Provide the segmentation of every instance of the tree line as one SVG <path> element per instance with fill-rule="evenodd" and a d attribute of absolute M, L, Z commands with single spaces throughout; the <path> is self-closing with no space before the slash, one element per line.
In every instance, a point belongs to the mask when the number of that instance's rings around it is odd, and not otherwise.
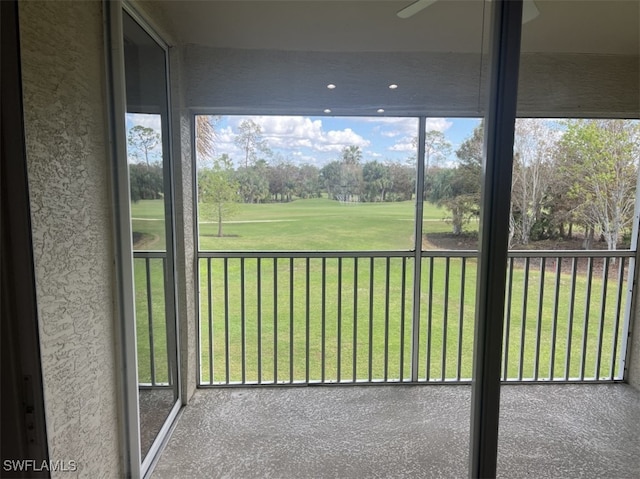
<path fill-rule="evenodd" d="M 549 121 L 533 119 L 517 119 L 514 145 L 513 174 L 509 224 L 510 246 L 527 245 L 534 241 L 573 237 L 578 229 L 584 238 L 583 248 L 591 248 L 596 239 L 604 241 L 613 250 L 630 231 L 634 212 L 638 167 L 640 130 L 637 122 L 622 120 L 563 120 L 552 125 Z M 321 167 L 310 164 L 297 165 L 273 154 L 264 140 L 260 126 L 251 120 L 241 122 L 235 142 L 242 154 L 235 163 L 227 154 L 215 155 L 215 126 L 209 117 L 199 116 L 196 121 L 198 157 L 209 159 L 198 170 L 198 199 L 209 206 L 222 234 L 222 219 L 232 214 L 238 203 L 288 202 L 298 198 L 315 198 L 324 196 L 341 202 L 374 202 L 405 201 L 415 199 L 416 155 L 403 163 L 384 161 L 363 161 L 363 151 L 355 145 L 345 147 L 335 160 Z M 426 131 L 424 148 L 425 168 L 424 200 L 445 207 L 453 234 L 460 235 L 467 224 L 479 216 L 483 150 L 483 125 L 481 122 L 454 152 L 456 161 L 450 162 L 452 146 L 440 131 Z M 130 166 L 132 200 L 162 197 L 162 167 L 149 159 L 149 152 L 161 141 L 152 130 L 135 127 L 129 139 L 131 149 L 139 163 Z M 413 142 L 417 152 L 418 138 Z"/>
<path fill-rule="evenodd" d="M 639 128 L 636 122 L 621 120 L 567 120 L 559 123 L 558 129 L 550 127 L 549 122 L 533 119 L 519 119 L 516 123 L 514 147 L 512 190 L 509 224 L 510 245 L 527 245 L 534 241 L 572 237 L 576 226 L 584 235 L 583 248 L 590 249 L 597 238 L 607 243 L 608 249 L 615 249 L 631 228 L 634 213 L 639 153 Z M 483 144 L 483 127 L 481 123 L 455 153 L 459 162 L 454 168 L 441 168 L 429 175 L 427 192 L 429 200 L 446 207 L 449 211 L 454 233 L 460 234 L 465 223 L 478 216 L 480 203 Z"/>

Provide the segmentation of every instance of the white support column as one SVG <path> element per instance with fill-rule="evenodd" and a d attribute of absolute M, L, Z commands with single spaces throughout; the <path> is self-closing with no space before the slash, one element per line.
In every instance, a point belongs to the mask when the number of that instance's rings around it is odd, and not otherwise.
<path fill-rule="evenodd" d="M 415 383 L 418 379 L 418 365 L 420 338 L 420 311 L 422 246 L 424 197 L 424 177 L 425 175 L 424 166 L 426 131 L 426 117 L 419 117 L 418 144 L 416 178 L 416 205 L 414 239 L 414 271 L 413 294 L 412 321 L 412 339 L 411 362 L 411 380 Z"/>

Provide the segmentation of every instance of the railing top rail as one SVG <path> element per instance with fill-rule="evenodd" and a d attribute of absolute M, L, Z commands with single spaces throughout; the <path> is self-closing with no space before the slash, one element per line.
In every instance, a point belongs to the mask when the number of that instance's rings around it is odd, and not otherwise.
<path fill-rule="evenodd" d="M 323 251 L 279 251 L 271 250 L 269 251 L 198 251 L 198 258 L 357 258 L 361 257 L 365 258 L 378 257 L 384 258 L 393 257 L 413 257 L 414 252 L 409 250 L 388 250 L 378 251 L 370 250 L 348 251 L 343 250 Z M 630 250 L 509 250 L 508 258 L 611 258 L 634 257 L 637 252 Z M 440 257 L 459 258 L 474 258 L 478 256 L 478 250 L 425 250 L 420 253 L 423 258 L 436 258 Z M 134 252 L 134 257 L 162 257 L 163 252 Z"/>
<path fill-rule="evenodd" d="M 165 252 L 167 251 L 155 250 L 147 250 L 143 251 L 139 250 L 135 250 L 134 252 L 133 250 L 133 257 L 136 258 L 166 258 L 167 253 Z"/>
<path fill-rule="evenodd" d="M 414 255 L 411 251 L 404 251 L 198 251 L 198 258 L 337 258 L 344 257 L 348 258 L 365 257 L 410 257 Z"/>
<path fill-rule="evenodd" d="M 510 250 L 507 256 L 514 258 L 607 258 L 634 257 L 637 252 L 630 250 Z"/>

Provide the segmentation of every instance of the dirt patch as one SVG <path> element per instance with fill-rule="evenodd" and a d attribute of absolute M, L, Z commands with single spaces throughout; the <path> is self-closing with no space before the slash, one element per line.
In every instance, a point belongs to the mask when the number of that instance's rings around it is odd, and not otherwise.
<path fill-rule="evenodd" d="M 423 248 L 427 250 L 476 250 L 478 246 L 478 237 L 477 233 L 471 233 L 467 232 L 460 235 L 454 235 L 450 233 L 431 233 L 423 235 Z"/>
<path fill-rule="evenodd" d="M 467 232 L 460 235 L 454 235 L 450 233 L 433 233 L 425 234 L 423 238 L 423 249 L 428 250 L 478 250 L 478 234 L 474 232 Z M 551 250 L 555 251 L 576 250 L 583 250 L 583 238 L 577 238 L 557 240 L 544 240 L 533 242 L 527 245 L 517 245 L 511 249 L 515 250 Z M 602 277 L 606 261 L 602 258 L 594 258 L 589 266 L 589 258 L 578 258 L 574 261 L 577 274 L 586 274 L 591 266 L 593 278 Z M 619 274 L 620 261 L 613 258 L 608 261 L 608 279 L 615 279 Z M 574 267 L 573 258 L 565 258 L 561 260 L 560 268 L 563 273 L 570 273 Z M 545 263 L 545 271 L 550 273 L 556 270 L 558 258 L 546 258 Z M 539 258 L 531 257 L 529 264 L 532 271 L 540 270 L 541 262 Z M 607 250 L 606 242 L 594 241 L 592 249 L 597 250 Z M 526 263 L 525 258 L 514 258 L 514 267 L 524 268 Z M 628 249 L 628 245 L 620 245 L 619 249 Z M 628 259 L 625 263 L 625 269 L 628 268 Z"/>
<path fill-rule="evenodd" d="M 478 234 L 474 232 L 466 232 L 459 235 L 454 235 L 450 233 L 429 233 L 424 235 L 423 240 L 423 248 L 428 249 L 457 250 L 476 250 L 478 247 Z M 554 240 L 550 239 L 532 242 L 526 245 L 517 245 L 512 248 L 514 250 L 583 250 L 583 238 L 575 237 L 570 239 L 558 239 Z M 591 249 L 598 250 L 606 250 L 607 246 L 606 242 L 600 241 L 594 241 Z M 619 245 L 619 249 L 628 249 L 629 245 Z"/>
<path fill-rule="evenodd" d="M 138 250 L 147 249 L 149 245 L 155 243 L 156 239 L 155 235 L 133 231 L 132 234 L 132 238 L 133 246 L 134 250 Z"/>

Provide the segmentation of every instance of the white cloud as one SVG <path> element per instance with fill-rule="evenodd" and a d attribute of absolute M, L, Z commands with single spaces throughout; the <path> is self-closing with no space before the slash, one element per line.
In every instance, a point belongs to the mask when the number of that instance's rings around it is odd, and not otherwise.
<path fill-rule="evenodd" d="M 415 153 L 416 148 L 413 142 L 415 137 L 411 137 L 405 136 L 387 149 L 390 151 L 401 152 L 411 152 Z"/>
<path fill-rule="evenodd" d="M 454 124 L 451 122 L 444 118 L 426 118 L 426 131 L 436 130 L 435 131 L 443 132 L 450 128 Z"/>
<path fill-rule="evenodd" d="M 219 131 L 218 139 L 221 148 L 232 150 L 231 145 L 233 144 L 234 128 L 246 119 L 251 119 L 261 127 L 263 137 L 271 149 L 294 150 L 304 148 L 321 152 L 340 152 L 345 146 L 354 145 L 364 148 L 369 146 L 371 142 L 349 128 L 341 130 L 334 130 L 324 131 L 321 119 L 312 120 L 308 117 L 296 116 L 256 116 L 252 117 L 230 117 L 227 127 Z"/>
<path fill-rule="evenodd" d="M 416 118 L 396 117 L 384 117 L 380 118 L 372 117 L 361 117 L 354 120 L 370 123 L 380 124 L 373 129 L 382 136 L 389 138 L 395 138 L 400 136 L 409 137 L 417 137 L 418 133 L 418 121 Z M 426 119 L 426 124 L 425 131 L 429 131 L 434 130 L 444 132 L 454 124 L 445 118 L 439 118 L 433 117 Z M 406 151 L 404 150 L 393 150 L 396 151 Z"/>
<path fill-rule="evenodd" d="M 130 114 L 128 113 L 126 116 L 127 128 L 131 128 L 138 125 L 148 128 L 152 128 L 159 133 L 161 133 L 161 119 L 160 115 L 152 114 L 138 114 L 140 113 Z"/>
<path fill-rule="evenodd" d="M 392 138 L 400 136 L 416 136 L 418 128 L 418 120 L 415 118 L 399 117 L 359 117 L 354 119 L 355 121 L 359 121 L 367 123 L 375 123 L 378 125 L 373 129 L 383 137 Z"/>

